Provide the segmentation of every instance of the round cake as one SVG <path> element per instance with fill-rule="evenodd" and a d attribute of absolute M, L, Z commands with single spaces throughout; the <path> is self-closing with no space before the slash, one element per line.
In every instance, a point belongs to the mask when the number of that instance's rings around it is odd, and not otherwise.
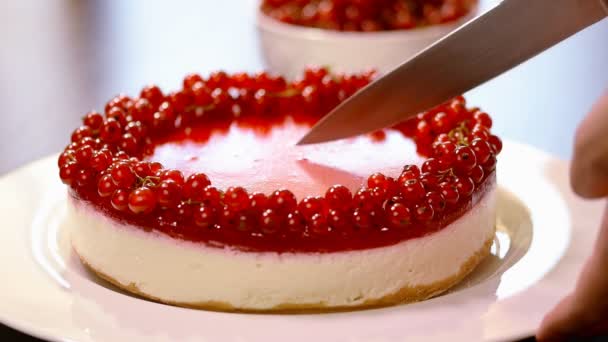
<path fill-rule="evenodd" d="M 182 90 L 165 94 L 156 86 L 145 87 L 137 98 L 120 95 L 106 103 L 105 115 L 92 111 L 83 118 L 83 125 L 73 132 L 70 143 L 59 157 L 60 178 L 68 187 L 68 212 L 66 225 L 70 228 L 73 248 L 83 263 L 98 276 L 127 291 L 162 303 L 213 310 L 290 312 L 344 310 L 418 301 L 438 295 L 459 282 L 488 255 L 495 231 L 496 156 L 501 152 L 502 141 L 490 132 L 493 120 L 479 108 L 469 108 L 461 96 L 390 128 L 372 134 L 320 145 L 296 146 L 296 142 L 328 111 L 371 81 L 373 74 L 334 75 L 323 69 L 307 69 L 301 78 L 291 82 L 262 73 L 256 75 L 215 73 L 206 78 L 195 74 L 185 77 Z"/>

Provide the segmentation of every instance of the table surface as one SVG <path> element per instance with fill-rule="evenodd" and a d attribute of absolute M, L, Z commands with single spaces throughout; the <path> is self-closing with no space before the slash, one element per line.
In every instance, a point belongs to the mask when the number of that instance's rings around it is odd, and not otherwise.
<path fill-rule="evenodd" d="M 82 115 L 91 109 L 101 109 L 106 101 L 117 93 L 137 94 L 144 85 L 154 82 L 164 89 L 176 89 L 184 75 L 191 72 L 208 73 L 216 70 L 256 72 L 264 68 L 254 23 L 256 0 L 204 1 L 197 0 L 169 2 L 156 0 L 64 1 L 7 0 L 0 2 L 0 89 L 0 175 L 28 162 L 58 151 L 67 144 L 69 135 Z M 608 86 L 608 19 L 594 26 L 524 64 L 468 93 L 469 101 L 492 114 L 498 134 L 505 138 L 524 142 L 566 159 L 570 158 L 576 125 Z M 31 340 L 0 326 L 0 340 Z"/>

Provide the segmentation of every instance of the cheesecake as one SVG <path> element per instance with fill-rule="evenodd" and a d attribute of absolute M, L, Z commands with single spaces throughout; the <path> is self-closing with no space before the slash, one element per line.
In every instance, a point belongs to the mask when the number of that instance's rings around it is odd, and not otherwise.
<path fill-rule="evenodd" d="M 145 87 L 137 97 L 117 96 L 107 103 L 104 113 L 88 112 L 59 159 L 60 178 L 67 186 L 68 213 L 66 221 L 75 253 L 93 273 L 122 289 L 151 300 L 174 305 L 212 310 L 258 312 L 296 312 L 350 310 L 425 300 L 443 293 L 462 280 L 489 254 L 495 231 L 496 199 L 496 158 L 503 146 L 499 138 L 491 133 L 491 116 L 458 97 L 395 126 L 371 134 L 320 145 L 294 146 L 314 122 L 371 80 L 373 74 L 333 75 L 324 69 L 308 69 L 299 80 L 289 81 L 263 73 L 257 75 L 214 73 L 205 78 L 198 75 L 187 75 L 181 90 L 165 94 L 156 86 Z"/>

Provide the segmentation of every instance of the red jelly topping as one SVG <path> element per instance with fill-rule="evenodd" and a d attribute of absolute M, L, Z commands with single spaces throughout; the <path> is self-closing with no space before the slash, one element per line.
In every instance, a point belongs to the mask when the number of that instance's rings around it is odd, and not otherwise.
<path fill-rule="evenodd" d="M 286 23 L 318 28 L 345 31 L 373 31 L 410 29 L 423 26 L 434 25 L 454 21 L 466 15 L 476 4 L 477 0 L 263 0 L 261 7 L 262 11 L 271 17 Z"/>
<path fill-rule="evenodd" d="M 288 127 L 308 127 L 340 102 L 368 83 L 372 75 L 331 75 L 324 69 L 309 69 L 300 80 L 292 82 L 263 73 L 258 75 L 214 73 L 205 79 L 195 74 L 185 78 L 183 90 L 165 95 L 155 86 L 146 87 L 137 99 L 119 95 L 106 104 L 105 117 L 95 112 L 85 115 L 82 126 L 74 131 L 71 141 L 59 158 L 60 179 L 71 188 L 70 194 L 119 221 L 147 230 L 152 229 L 176 238 L 220 247 L 225 246 L 254 251 L 310 251 L 323 252 L 362 249 L 389 245 L 440 230 L 472 207 L 495 182 L 496 156 L 502 148 L 501 140 L 490 133 L 492 118 L 475 108 L 467 108 L 464 98 L 459 97 L 383 132 L 370 135 L 366 145 L 373 154 L 395 163 L 389 173 L 364 174 L 357 165 L 376 165 L 363 153 L 348 155 L 347 145 L 358 146 L 356 140 L 338 143 L 332 156 L 330 147 L 320 147 L 301 161 L 294 157 L 294 137 L 275 138 Z M 399 155 L 413 157 L 413 150 L 408 153 L 403 140 L 394 139 L 400 136 L 412 137 L 419 156 L 430 157 L 416 167 Z M 332 168 L 332 158 L 353 161 L 339 164 L 345 169 Z M 266 168 L 269 160 L 286 164 L 276 170 Z M 340 184 L 325 184 L 318 179 L 340 179 Z M 245 184 L 231 183 L 236 179 L 245 180 Z M 327 187 L 318 192 L 318 184 L 323 184 Z M 391 153 L 390 157 L 382 156 L 382 151 Z M 316 189 L 307 187 L 308 183 L 317 185 Z M 288 163 L 304 163 L 290 167 Z"/>

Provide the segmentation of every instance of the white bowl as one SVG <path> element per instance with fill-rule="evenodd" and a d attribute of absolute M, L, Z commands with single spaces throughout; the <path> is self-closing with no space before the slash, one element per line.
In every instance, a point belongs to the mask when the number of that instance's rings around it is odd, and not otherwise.
<path fill-rule="evenodd" d="M 305 67 L 312 65 L 330 67 L 332 71 L 345 72 L 358 72 L 372 68 L 382 73 L 392 69 L 477 15 L 478 7 L 473 8 L 467 15 L 454 22 L 426 27 L 407 30 L 398 30 L 374 32 L 347 32 L 319 29 L 283 23 L 263 13 L 258 6 L 257 24 L 265 61 L 269 70 L 288 77 L 294 77 L 300 74 Z"/>

